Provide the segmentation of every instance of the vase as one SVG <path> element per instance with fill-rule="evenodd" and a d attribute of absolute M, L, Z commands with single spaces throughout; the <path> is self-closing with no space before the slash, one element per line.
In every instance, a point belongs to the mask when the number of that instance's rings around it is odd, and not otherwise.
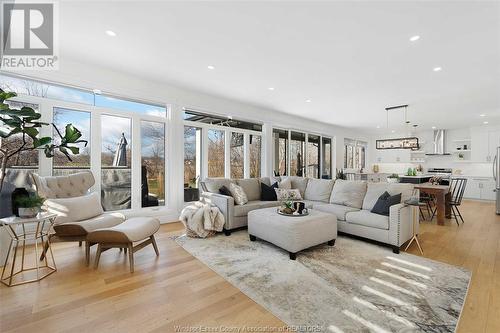
<path fill-rule="evenodd" d="M 19 207 L 18 209 L 19 213 L 19 217 L 24 218 L 30 218 L 34 217 L 39 213 L 40 209 L 39 207 L 27 207 L 29 208 L 23 207 Z"/>
<path fill-rule="evenodd" d="M 11 200 L 12 214 L 16 216 L 19 216 L 18 209 L 18 205 L 16 202 L 18 198 L 26 196 L 26 197 L 29 196 L 29 192 L 24 188 L 17 188 L 12 192 L 11 196 Z"/>

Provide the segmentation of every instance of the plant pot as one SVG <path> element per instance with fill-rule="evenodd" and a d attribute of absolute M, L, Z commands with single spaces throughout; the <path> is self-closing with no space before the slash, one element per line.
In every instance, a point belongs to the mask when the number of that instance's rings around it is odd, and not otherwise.
<path fill-rule="evenodd" d="M 40 209 L 39 207 L 31 207 L 27 208 L 19 207 L 18 209 L 19 213 L 19 217 L 24 218 L 30 218 L 34 217 L 39 213 Z"/>
<path fill-rule="evenodd" d="M 399 179 L 397 178 L 387 178 L 387 182 L 390 183 L 398 183 L 399 181 Z"/>

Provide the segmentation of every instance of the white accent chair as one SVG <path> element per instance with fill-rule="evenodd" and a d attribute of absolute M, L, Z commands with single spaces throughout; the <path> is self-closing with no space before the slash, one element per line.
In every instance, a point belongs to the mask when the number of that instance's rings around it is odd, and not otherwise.
<path fill-rule="evenodd" d="M 35 185 L 38 195 L 46 199 L 44 205 L 47 210 L 58 215 L 55 221 L 54 228 L 55 233 L 51 235 L 49 241 L 79 242 L 81 247 L 82 242 L 87 242 L 87 234 L 97 229 L 113 227 L 125 221 L 125 217 L 123 214 L 114 212 L 108 213 L 104 212 L 101 203 L 99 193 L 89 191 L 91 187 L 95 184 L 95 178 L 91 172 L 79 172 L 72 175 L 43 177 L 35 173 L 32 174 Z M 85 260 L 88 266 L 90 259 L 90 247 L 94 243 L 90 243 L 88 247 L 86 243 Z M 41 259 L 44 258 L 48 243 L 46 244 L 42 253 Z"/>

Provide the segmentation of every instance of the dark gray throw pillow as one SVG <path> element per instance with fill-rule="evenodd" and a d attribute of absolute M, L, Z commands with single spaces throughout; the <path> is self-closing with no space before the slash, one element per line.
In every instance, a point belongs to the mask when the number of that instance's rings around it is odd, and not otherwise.
<path fill-rule="evenodd" d="M 261 182 L 261 200 L 264 201 L 277 201 L 277 196 L 275 190 L 277 187 L 278 189 L 278 183 L 276 182 L 270 186 L 267 185 Z"/>
<path fill-rule="evenodd" d="M 392 205 L 399 204 L 401 201 L 401 193 L 391 196 L 386 190 L 378 199 L 371 211 L 373 213 L 386 216 L 389 216 L 390 208 Z"/>
<path fill-rule="evenodd" d="M 230 196 L 232 197 L 232 195 L 230 191 L 226 186 L 223 186 L 219 189 L 219 193 L 223 195 Z"/>

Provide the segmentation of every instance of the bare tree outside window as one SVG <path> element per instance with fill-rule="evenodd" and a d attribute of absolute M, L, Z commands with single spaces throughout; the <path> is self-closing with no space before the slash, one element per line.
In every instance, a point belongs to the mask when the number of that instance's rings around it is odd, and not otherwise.
<path fill-rule="evenodd" d="M 251 134 L 249 137 L 249 153 L 250 175 L 251 178 L 257 178 L 261 176 L 261 135 L 255 135 Z"/>
<path fill-rule="evenodd" d="M 230 162 L 231 178 L 235 179 L 239 179 L 244 178 L 244 134 L 240 133 L 232 132 L 231 134 L 230 147 Z"/>
<path fill-rule="evenodd" d="M 319 178 L 319 164 L 320 150 L 319 152 L 320 144 L 320 136 L 308 134 L 307 155 L 307 166 L 306 173 L 307 177 Z"/>
<path fill-rule="evenodd" d="M 224 131 L 209 129 L 208 132 L 208 177 L 225 177 L 225 143 L 224 141 L 225 135 Z"/>

